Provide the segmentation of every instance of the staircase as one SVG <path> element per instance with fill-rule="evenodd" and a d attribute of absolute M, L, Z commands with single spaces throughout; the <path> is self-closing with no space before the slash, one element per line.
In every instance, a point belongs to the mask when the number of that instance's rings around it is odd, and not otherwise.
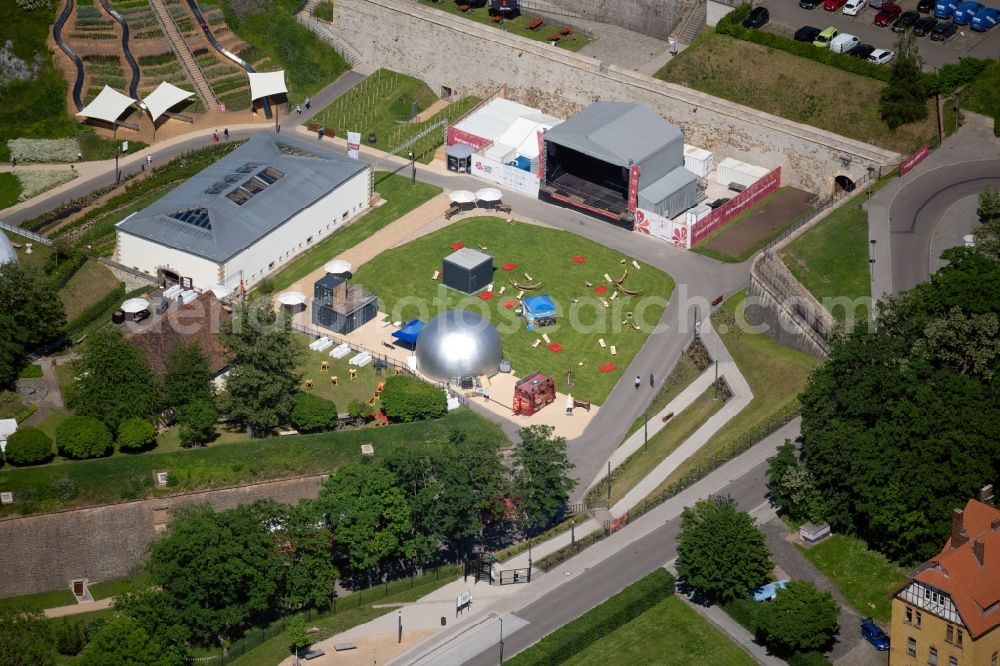
<path fill-rule="evenodd" d="M 196 92 L 209 111 L 216 110 L 220 107 L 217 99 L 200 68 L 194 58 L 192 52 L 180 33 L 174 21 L 162 0 L 150 0 L 150 4 L 154 11 L 169 40 L 171 47 L 187 74 L 187 78 L 193 85 Z"/>
<path fill-rule="evenodd" d="M 701 0 L 694 3 L 693 7 L 689 11 L 677 31 L 677 41 L 682 44 L 689 45 L 693 42 L 700 30 L 706 25 L 707 13 L 707 4 L 705 0 Z"/>

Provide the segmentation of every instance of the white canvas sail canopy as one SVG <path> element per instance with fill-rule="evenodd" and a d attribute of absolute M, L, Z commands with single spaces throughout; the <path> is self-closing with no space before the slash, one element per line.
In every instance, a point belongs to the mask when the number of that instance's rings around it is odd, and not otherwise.
<path fill-rule="evenodd" d="M 110 123 L 115 123 L 126 110 L 138 101 L 120 93 L 105 85 L 100 94 L 76 115 L 100 120 Z"/>
<path fill-rule="evenodd" d="M 144 98 L 143 103 L 153 122 L 154 122 L 170 108 L 194 95 L 196 93 L 181 89 L 168 82 L 165 81 L 160 83 L 156 89 L 148 96 Z"/>
<path fill-rule="evenodd" d="M 272 95 L 287 93 L 287 89 L 284 76 L 284 70 L 279 70 L 274 72 L 268 72 L 248 73 L 251 92 L 251 99 L 255 100 Z"/>

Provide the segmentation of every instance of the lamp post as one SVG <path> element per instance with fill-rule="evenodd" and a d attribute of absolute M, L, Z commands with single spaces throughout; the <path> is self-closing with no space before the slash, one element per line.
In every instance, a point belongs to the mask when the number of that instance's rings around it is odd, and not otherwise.
<path fill-rule="evenodd" d="M 963 59 L 967 56 L 967 51 L 966 34 L 964 30 L 959 33 L 962 39 L 962 57 Z"/>
<path fill-rule="evenodd" d="M 874 280 L 874 276 L 875 254 L 875 246 L 878 240 L 874 239 L 870 239 L 870 245 L 871 249 L 869 261 L 870 267 L 870 274 L 871 280 Z"/>
<path fill-rule="evenodd" d="M 280 133 L 280 128 L 278 122 L 278 113 L 279 105 L 276 103 L 272 105 L 274 109 L 275 125 L 275 129 L 276 133 Z"/>
<path fill-rule="evenodd" d="M 502 616 L 498 617 L 500 626 L 500 658 L 499 662 L 501 666 L 502 666 L 503 662 L 503 650 L 504 646 L 503 635 Z"/>
<path fill-rule="evenodd" d="M 116 146 L 115 161 L 115 185 L 119 184 L 120 180 L 119 161 L 119 156 L 121 151 L 120 146 L 117 142 L 117 131 L 118 123 L 116 120 L 114 123 L 113 136 L 113 142 Z"/>
<path fill-rule="evenodd" d="M 402 625 L 401 610 L 398 610 L 398 644 L 401 644 L 402 633 L 403 629 Z"/>
<path fill-rule="evenodd" d="M 416 171 L 415 166 L 415 156 L 413 151 L 408 151 L 408 158 L 411 163 L 411 184 L 414 188 L 415 186 Z"/>
<path fill-rule="evenodd" d="M 571 521 L 571 545 L 575 546 L 575 519 L 574 517 Z"/>
<path fill-rule="evenodd" d="M 713 384 L 714 388 L 714 395 L 713 400 L 717 400 L 718 396 L 719 377 L 718 375 L 719 361 L 715 359 L 715 379 Z"/>
<path fill-rule="evenodd" d="M 648 444 L 648 404 L 644 412 L 644 450 L 647 448 Z"/>

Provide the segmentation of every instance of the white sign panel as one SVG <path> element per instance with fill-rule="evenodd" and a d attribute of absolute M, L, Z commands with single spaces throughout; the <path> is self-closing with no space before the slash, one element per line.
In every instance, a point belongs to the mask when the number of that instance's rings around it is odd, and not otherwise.
<path fill-rule="evenodd" d="M 472 160 L 472 174 L 498 184 L 508 189 L 528 194 L 537 198 L 539 191 L 539 180 L 536 175 L 518 168 L 502 164 L 495 160 L 479 155 L 473 155 Z"/>
<path fill-rule="evenodd" d="M 358 159 L 361 140 L 361 134 L 358 132 L 349 132 L 347 134 L 347 146 L 348 148 L 347 153 L 350 158 L 354 159 Z"/>
<path fill-rule="evenodd" d="M 14 500 L 12 492 L 0 492 L 0 504 L 12 504 Z"/>
<path fill-rule="evenodd" d="M 676 222 L 647 210 L 639 209 L 636 212 L 636 220 L 635 231 L 664 240 L 684 249 L 690 249 L 690 227 L 685 221 Z"/>

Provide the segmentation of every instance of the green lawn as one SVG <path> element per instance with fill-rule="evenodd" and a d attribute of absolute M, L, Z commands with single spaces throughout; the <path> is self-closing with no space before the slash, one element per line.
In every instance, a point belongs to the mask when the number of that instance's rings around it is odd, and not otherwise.
<path fill-rule="evenodd" d="M 441 193 L 441 188 L 419 182 L 412 186 L 409 178 L 378 172 L 374 174 L 375 189 L 386 201 L 383 205 L 370 211 L 351 224 L 336 231 L 270 278 L 276 292 L 285 289 L 344 251 L 356 245 L 402 216 Z"/>
<path fill-rule="evenodd" d="M 960 107 L 996 118 L 1000 115 L 1000 60 L 994 59 L 989 62 L 986 69 L 977 79 L 962 90 L 960 100 Z M 951 104 L 945 107 L 950 108 Z"/>
<path fill-rule="evenodd" d="M 107 581 L 91 583 L 88 587 L 94 600 L 98 600 L 115 597 L 144 584 L 148 581 L 148 574 L 141 572 L 131 576 Z"/>
<path fill-rule="evenodd" d="M 19 264 L 23 267 L 43 271 L 46 269 L 52 250 L 50 247 L 32 241 L 22 236 L 10 232 L 4 231 L 4 233 L 12 243 L 21 246 L 16 248 Z M 27 253 L 26 243 L 32 243 L 32 250 L 30 254 Z"/>
<path fill-rule="evenodd" d="M 41 610 L 74 604 L 76 599 L 72 591 L 68 587 L 39 594 L 0 598 L 0 609 L 22 608 L 33 610 Z"/>
<path fill-rule="evenodd" d="M 641 270 L 634 270 L 629 257 L 575 234 L 523 223 L 510 224 L 498 217 L 472 217 L 387 252 L 359 267 L 353 281 L 378 295 L 381 309 L 395 321 L 417 317 L 425 321 L 446 309 L 463 308 L 478 311 L 489 317 L 499 330 L 505 355 L 512 359 L 514 372 L 521 377 L 537 370 L 555 376 L 561 387 L 568 369 L 574 370 L 573 396 L 601 404 L 659 320 L 674 287 L 673 280 L 664 273 L 640 262 Z M 497 296 L 487 301 L 446 288 L 431 276 L 442 267 L 442 259 L 453 252 L 449 247 L 458 241 L 471 248 L 481 248 L 494 257 L 494 290 Z M 504 308 L 503 303 L 515 300 L 519 288 L 509 285 L 508 280 L 528 283 L 525 272 L 542 285 L 537 291 L 525 293 L 549 294 L 557 304 L 559 324 L 530 332 L 512 308 Z M 603 277 L 606 272 L 618 280 L 625 271 L 624 258 L 630 271 L 624 286 L 631 290 L 642 290 L 642 296 L 618 296 L 606 310 L 588 283 L 608 286 Z M 532 344 L 544 334 L 565 350 L 553 353 L 544 342 L 533 348 Z M 602 374 L 597 366 L 614 361 L 618 369 Z M 631 311 L 641 330 L 635 331 L 626 322 Z M 501 267 L 511 261 L 518 267 L 506 273 Z M 571 263 L 572 256 L 585 256 L 585 264 Z M 611 345 L 617 346 L 617 356 L 610 356 Z M 598 339 L 604 339 L 608 348 L 601 349 Z M 503 285 L 507 293 L 498 294 Z"/>
<path fill-rule="evenodd" d="M 666 379 L 660 383 L 659 389 L 656 395 L 649 405 L 648 412 L 651 415 L 658 413 L 688 386 L 700 373 L 693 360 L 686 354 L 682 354 Z M 633 423 L 626 434 L 623 440 L 644 426 L 644 416 L 639 416 Z"/>
<path fill-rule="evenodd" d="M 387 151 L 395 148 L 446 117 L 452 125 L 482 100 L 476 96 L 467 97 L 451 103 L 424 120 L 411 122 L 414 103 L 419 114 L 439 100 L 436 94 L 421 80 L 386 69 L 379 69 L 318 113 L 308 124 L 324 126 L 340 137 L 345 137 L 348 131 L 359 131 L 367 144 L 369 134 L 376 134 L 376 147 Z M 444 131 L 434 131 L 410 147 L 419 162 L 428 163 L 433 159 L 436 148 L 443 143 Z"/>
<path fill-rule="evenodd" d="M 14 205 L 18 200 L 21 194 L 22 190 L 20 181 L 14 173 L 0 173 L 0 210 Z"/>
<path fill-rule="evenodd" d="M 460 12 L 459 3 L 447 1 L 435 3 L 430 0 L 420 0 L 420 4 L 487 25 L 495 27 L 501 30 L 537 41 L 548 42 L 554 36 L 559 36 L 557 46 L 572 51 L 578 51 L 589 42 L 588 38 L 583 34 L 572 32 L 568 35 L 562 35 L 560 31 L 564 26 L 559 23 L 546 23 L 534 31 L 530 30 L 529 26 L 536 16 L 529 14 L 522 15 L 516 18 L 498 23 L 494 22 L 486 7 L 471 9 L 466 12 Z"/>
<path fill-rule="evenodd" d="M 432 446 L 448 437 L 452 429 L 464 431 L 471 437 L 493 438 L 500 443 L 508 441 L 499 426 L 463 408 L 450 413 L 442 419 L 380 428 L 349 430 L 302 436 L 273 437 L 234 444 L 218 444 L 184 451 L 150 452 L 139 455 L 120 455 L 87 461 L 57 462 L 39 467 L 14 468 L 7 466 L 0 468 L 0 491 L 13 491 L 19 502 L 0 507 L 0 515 L 29 514 L 221 487 L 256 481 L 330 472 L 346 462 L 361 462 L 361 444 L 373 443 L 376 459 L 401 444 L 412 447 Z M 170 471 L 171 485 L 164 489 L 153 488 L 153 471 Z M 67 478 L 76 494 L 66 497 L 66 482 Z"/>
<path fill-rule="evenodd" d="M 751 388 L 754 398 L 747 407 L 731 420 L 697 452 L 676 469 L 649 497 L 656 496 L 689 472 L 718 455 L 729 455 L 735 445 L 751 431 L 757 430 L 767 421 L 797 413 L 798 409 L 797 396 L 803 390 L 810 371 L 819 363 L 818 359 L 780 345 L 762 333 L 741 330 L 735 323 L 738 311 L 740 321 L 746 322 L 742 311 L 747 293 L 743 290 L 732 296 L 712 316 L 712 322 Z"/>
<path fill-rule="evenodd" d="M 24 402 L 18 394 L 12 391 L 0 391 L 0 419 L 14 418 L 20 422 L 35 411 L 34 407 Z"/>
<path fill-rule="evenodd" d="M 119 281 L 109 268 L 94 260 L 88 260 L 72 277 L 66 285 L 60 290 L 59 295 L 65 309 L 67 321 L 71 321 L 86 309 L 99 301 L 109 292 L 118 287 Z"/>
<path fill-rule="evenodd" d="M 340 413 L 347 413 L 350 402 L 355 399 L 365 402 L 372 398 L 381 379 L 377 378 L 373 362 L 359 368 L 354 368 L 357 372 L 357 379 L 351 382 L 349 360 L 353 354 L 347 356 L 342 359 L 336 359 L 329 356 L 328 351 L 318 352 L 307 348 L 314 338 L 296 333 L 296 338 L 303 350 L 303 360 L 297 370 L 304 376 L 301 386 L 303 391 L 308 390 L 318 396 L 334 403 Z M 305 389 L 305 382 L 310 379 L 314 381 L 314 389 Z M 338 377 L 338 385 L 334 387 L 331 381 L 332 376 Z M 324 371 L 320 368 L 323 362 L 329 363 L 329 369 Z M 392 371 L 383 371 L 383 379 L 389 375 Z"/>
<path fill-rule="evenodd" d="M 642 615 L 600 639 L 567 661 L 563 662 L 564 666 L 602 666 L 613 663 L 634 665 L 685 666 L 692 664 L 710 664 L 714 666 L 751 666 L 756 663 L 750 656 L 675 595 L 665 599 Z"/>
<path fill-rule="evenodd" d="M 888 622 L 891 617 L 891 597 L 907 580 L 904 570 L 890 561 L 880 553 L 868 550 L 864 542 L 852 537 L 835 534 L 808 548 L 800 548 L 804 555 L 825 575 L 830 578 L 851 605 L 864 615 L 868 615 L 880 622 Z"/>

